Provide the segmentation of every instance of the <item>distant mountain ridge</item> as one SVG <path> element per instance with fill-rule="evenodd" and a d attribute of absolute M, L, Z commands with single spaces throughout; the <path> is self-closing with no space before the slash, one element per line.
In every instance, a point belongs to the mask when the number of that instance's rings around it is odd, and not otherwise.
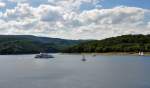
<path fill-rule="evenodd" d="M 42 37 L 35 36 L 29 35 L 0 35 L 0 54 L 26 54 L 31 53 L 48 52 L 58 52 L 64 48 L 68 47 L 69 46 L 75 45 L 80 43 L 84 41 L 80 40 L 69 40 L 56 38 Z"/>
<path fill-rule="evenodd" d="M 81 41 L 79 40 L 71 40 L 56 38 L 45 37 L 41 37 L 30 35 L 0 35 L 0 41 L 4 41 L 5 38 L 7 41 L 11 40 L 9 41 L 14 40 L 29 40 L 35 42 L 48 43 L 62 43 L 60 44 L 65 43 L 63 44 L 67 43 L 70 44 L 75 43 Z"/>

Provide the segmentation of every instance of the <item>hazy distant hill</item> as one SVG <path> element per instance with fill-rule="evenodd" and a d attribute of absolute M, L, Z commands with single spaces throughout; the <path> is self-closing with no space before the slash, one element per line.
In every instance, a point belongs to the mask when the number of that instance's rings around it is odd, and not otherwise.
<path fill-rule="evenodd" d="M 40 37 L 28 35 L 0 35 L 0 54 L 20 54 L 31 53 L 48 52 L 57 52 L 64 48 L 69 46 L 78 44 L 83 41 L 77 40 L 68 40 L 56 38 Z"/>
<path fill-rule="evenodd" d="M 73 53 L 88 52 L 136 52 L 141 51 L 150 52 L 150 35 L 124 35 L 122 36 L 115 37 L 104 39 L 105 40 L 90 41 L 79 44 L 68 48 L 63 51 L 65 52 Z"/>

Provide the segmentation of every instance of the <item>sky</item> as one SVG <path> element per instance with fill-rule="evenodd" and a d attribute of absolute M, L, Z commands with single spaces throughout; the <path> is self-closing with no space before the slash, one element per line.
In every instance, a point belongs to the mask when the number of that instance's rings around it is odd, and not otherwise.
<path fill-rule="evenodd" d="M 98 39 L 98 40 L 106 38 L 111 37 L 129 34 L 150 34 L 150 0 L 0 0 L 0 34 L 5 35 L 31 35 L 42 36 L 58 38 L 69 39 Z"/>

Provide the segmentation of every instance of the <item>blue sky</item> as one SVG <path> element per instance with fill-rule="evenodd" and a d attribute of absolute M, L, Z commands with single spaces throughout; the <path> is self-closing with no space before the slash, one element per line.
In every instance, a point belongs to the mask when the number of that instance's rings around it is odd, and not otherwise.
<path fill-rule="evenodd" d="M 111 8 L 122 5 L 127 6 L 134 7 L 138 7 L 146 9 L 150 9 L 150 0 L 101 0 L 103 1 L 98 0 L 100 1 L 99 4 L 100 6 L 101 4 L 102 8 Z M 29 4 L 35 7 L 36 7 L 42 4 L 47 4 L 48 2 L 48 0 L 27 0 Z M 9 8 L 9 9 L 13 8 L 18 4 L 15 2 L 11 2 L 7 0 L 1 0 L 6 3 L 6 7 L 0 8 L 1 11 L 4 11 Z M 80 6 L 85 9 L 90 9 L 94 8 L 93 4 L 92 6 L 91 3 L 85 3 L 85 6 Z M 20 1 L 24 1 L 22 0 L 17 0 Z M 56 0 L 52 0 L 54 1 Z"/>
<path fill-rule="evenodd" d="M 148 9 L 150 9 L 150 0 L 105 0 L 100 3 L 104 8 L 110 8 L 120 5 L 122 5 L 134 7 L 138 7 Z"/>
<path fill-rule="evenodd" d="M 149 34 L 150 32 L 150 4 L 149 6 L 150 0 L 0 0 L 0 34 L 7 34 L 24 35 L 22 34 L 31 35 L 44 36 L 61 38 L 70 39 L 101 39 L 116 36 L 128 34 Z"/>

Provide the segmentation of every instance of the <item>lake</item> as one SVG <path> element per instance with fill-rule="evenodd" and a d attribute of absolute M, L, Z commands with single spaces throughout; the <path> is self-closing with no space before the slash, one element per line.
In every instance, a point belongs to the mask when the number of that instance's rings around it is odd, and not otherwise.
<path fill-rule="evenodd" d="M 0 88 L 150 88 L 150 57 L 146 56 L 109 56 L 99 55 L 95 57 L 93 57 L 90 55 L 85 55 L 85 56 L 87 60 L 86 62 L 82 62 L 81 60 L 82 56 L 80 55 L 54 54 L 55 58 L 49 59 L 34 59 L 34 55 L 1 55 L 0 58 Z"/>

